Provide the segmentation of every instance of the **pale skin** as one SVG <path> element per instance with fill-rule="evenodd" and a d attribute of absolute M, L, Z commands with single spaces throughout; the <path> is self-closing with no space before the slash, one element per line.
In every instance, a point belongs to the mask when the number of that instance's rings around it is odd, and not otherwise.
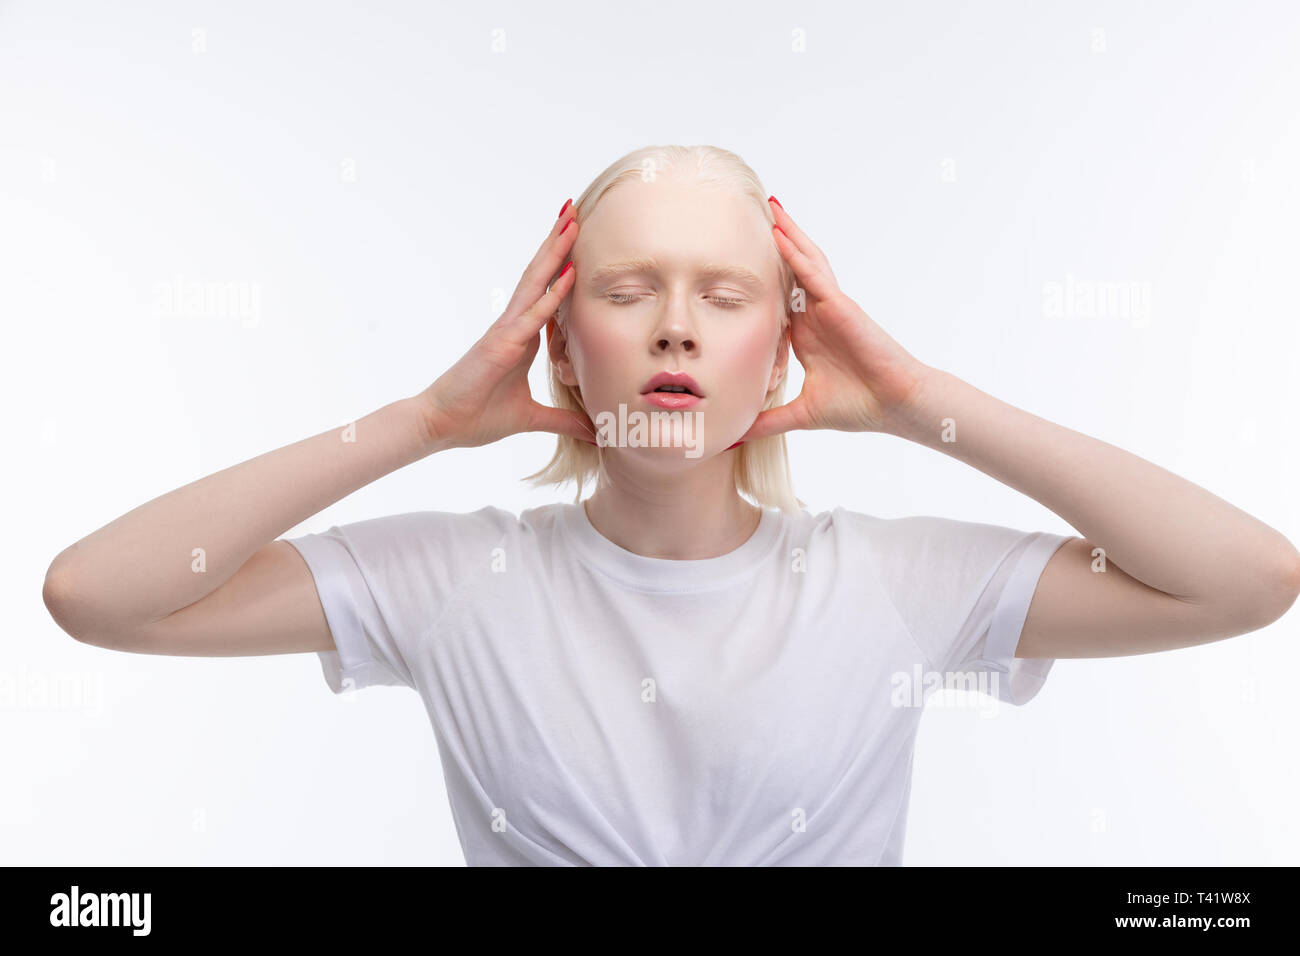
<path fill-rule="evenodd" d="M 695 558 L 727 553 L 752 535 L 758 514 L 730 486 L 731 443 L 799 429 L 875 430 L 916 441 L 964 461 L 1044 504 L 1086 535 L 1067 542 L 1047 564 L 1031 604 L 1016 656 L 1067 658 L 1137 654 L 1197 644 L 1257 629 L 1283 615 L 1300 591 L 1300 555 L 1281 534 L 1206 491 L 1125 451 L 1023 412 L 913 358 L 840 291 L 824 255 L 775 202 L 776 229 L 720 193 L 665 183 L 659 193 L 613 192 L 582 227 L 561 214 L 529 265 L 504 313 L 466 355 L 425 390 L 358 419 L 351 443 L 336 428 L 210 475 L 143 504 L 59 553 L 47 573 L 43 597 L 54 619 L 79 641 L 122 650 L 176 655 L 233 656 L 332 650 L 334 645 L 308 569 L 294 548 L 276 538 L 339 499 L 398 468 L 445 449 L 478 446 L 529 430 L 590 439 L 594 427 L 584 416 L 539 404 L 530 395 L 526 376 L 546 327 L 551 358 L 564 381 L 579 384 L 589 409 L 612 407 L 638 393 L 646 374 L 686 367 L 709 394 L 708 448 L 695 463 L 647 449 L 605 449 L 614 482 L 593 494 L 587 511 L 597 529 L 627 550 L 658 557 Z M 793 313 L 788 336 L 777 332 L 777 255 L 789 262 L 807 296 L 805 311 Z M 791 344 L 806 374 L 802 393 L 787 405 L 759 414 L 763 396 L 784 374 Z M 656 267 L 576 287 L 578 277 L 629 255 L 659 257 Z M 706 260 L 741 266 L 759 277 L 755 285 L 703 275 L 698 268 Z M 637 301 L 615 304 L 607 295 L 631 285 Z M 718 294 L 747 300 L 724 315 Z M 206 571 L 192 570 L 195 547 L 204 548 Z M 684 247 L 681 237 L 700 235 L 716 241 Z M 1105 572 L 1093 571 L 1097 547 L 1105 548 Z M 943 441 L 946 419 L 955 423 L 956 441 Z M 582 250 L 574 248 L 581 230 L 590 235 Z"/>
<path fill-rule="evenodd" d="M 890 338 L 838 286 L 826 257 L 777 202 L 769 201 L 775 217 L 774 240 L 808 294 L 806 313 L 795 314 L 791 342 L 806 374 L 802 393 L 792 402 L 759 415 L 746 438 L 810 428 L 884 432 L 914 441 L 963 461 L 1043 504 L 1085 535 L 1066 541 L 1048 562 L 1037 585 L 1015 655 L 1024 658 L 1089 658 L 1149 653 L 1200 644 L 1256 630 L 1282 617 L 1300 593 L 1300 553 L 1281 533 L 1193 483 L 1117 447 L 1046 420 L 994 398 L 949 373 L 922 365 Z M 1093 556 L 1103 548 L 1104 563 Z"/>
<path fill-rule="evenodd" d="M 445 449 L 479 446 L 519 432 L 543 431 L 586 438 L 593 426 L 582 417 L 534 402 L 525 377 L 540 344 L 540 331 L 573 283 L 573 269 L 547 286 L 565 260 L 578 226 L 558 218 L 523 276 L 507 308 L 466 355 L 421 393 L 391 403 L 355 421 L 354 441 L 344 441 L 346 429 L 332 429 L 230 467 L 148 501 L 58 553 L 47 570 L 42 596 L 53 618 L 67 632 L 84 643 L 124 651 L 186 656 L 238 656 L 335 650 L 335 646 L 308 567 L 293 546 L 276 538 L 354 491 L 399 468 Z M 194 571 L 193 549 L 202 547 L 207 567 L 199 574 Z"/>
<path fill-rule="evenodd" d="M 583 221 L 571 255 L 579 277 L 550 328 L 549 354 L 563 383 L 579 387 L 585 407 L 595 415 L 620 408 L 648 414 L 658 410 L 640 391 L 651 376 L 660 371 L 683 371 L 691 375 L 705 396 L 692 413 L 703 418 L 701 455 L 689 459 L 679 447 L 619 447 L 604 449 L 607 481 L 600 484 L 584 505 L 596 530 L 633 553 L 665 559 L 700 559 L 724 554 L 740 546 L 755 532 L 761 512 L 738 495 L 733 478 L 735 450 L 728 450 L 752 424 L 766 397 L 784 375 L 788 348 L 781 348 L 779 261 L 762 208 L 735 190 L 712 188 L 662 172 L 650 183 L 635 178 L 610 191 Z M 750 275 L 710 271 L 710 265 L 749 271 Z"/>

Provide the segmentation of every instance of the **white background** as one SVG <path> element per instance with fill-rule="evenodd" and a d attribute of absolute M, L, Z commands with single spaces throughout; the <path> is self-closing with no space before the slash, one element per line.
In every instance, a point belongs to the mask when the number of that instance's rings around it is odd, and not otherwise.
<path fill-rule="evenodd" d="M 39 596 L 48 562 L 66 545 L 158 494 L 414 394 L 457 359 L 497 315 L 560 207 L 613 159 L 644 144 L 711 143 L 739 152 L 829 257 L 843 288 L 916 357 L 1028 411 L 1120 446 L 1192 480 L 1296 539 L 1297 265 L 1300 260 L 1300 7 L 1287 3 L 800 3 L 525 4 L 7 3 L 0 7 L 0 303 L 4 316 L 7 517 L 2 579 L 7 623 L 0 681 L 0 862 L 37 864 L 462 863 L 428 719 L 415 692 L 379 687 L 343 699 L 328 692 L 315 655 L 212 659 L 140 656 L 82 646 L 56 627 Z M 933 708 L 921 724 L 905 864 L 1298 864 L 1295 686 L 1300 610 L 1264 630 L 1209 645 L 1151 656 L 1058 662 L 1038 698 L 986 720 L 973 710 Z M 815 513 L 837 505 L 877 515 L 932 514 L 1066 534 L 1077 532 L 1037 502 L 948 456 L 889 436 L 825 432 L 789 435 L 797 492 Z M 572 488 L 531 492 L 519 479 L 547 461 L 555 439 L 540 432 L 429 458 L 367 486 L 284 536 L 404 510 L 520 509 L 572 497 Z M 258 314 L 171 314 L 159 309 L 157 288 L 178 279 L 257 289 Z M 1047 290 L 1068 280 L 1148 290 L 1149 312 L 1050 315 Z M 89 694 L 86 705 L 41 703 L 32 690 L 62 677 Z M 534 393 L 546 396 L 540 356 Z"/>

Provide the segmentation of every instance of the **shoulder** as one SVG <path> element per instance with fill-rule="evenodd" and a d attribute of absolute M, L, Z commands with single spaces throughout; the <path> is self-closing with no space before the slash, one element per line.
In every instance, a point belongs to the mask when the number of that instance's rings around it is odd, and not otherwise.
<path fill-rule="evenodd" d="M 498 540 L 509 535 L 519 527 L 519 517 L 510 511 L 494 506 L 487 506 L 471 511 L 419 510 L 379 516 L 334 526 L 314 537 L 333 538 L 352 547 L 378 551 L 427 548 L 434 549 L 447 545 L 462 546 Z"/>
<path fill-rule="evenodd" d="M 816 517 L 816 522 L 847 544 L 868 549 L 878 555 L 892 559 L 951 560 L 959 555 L 974 556 L 982 560 L 1006 552 L 1032 533 L 1021 529 L 989 523 L 934 515 L 916 514 L 887 517 L 837 507 Z"/>
<path fill-rule="evenodd" d="M 388 531 L 412 530 L 418 532 L 441 530 L 455 530 L 471 533 L 491 534 L 508 530 L 519 523 L 518 515 L 498 507 L 489 505 L 475 510 L 465 511 L 421 510 L 381 516 L 359 524 L 373 525 L 377 529 Z"/>
<path fill-rule="evenodd" d="M 368 536 L 400 539 L 474 541 L 493 543 L 498 541 L 551 537 L 564 522 L 566 514 L 573 506 L 562 503 L 550 503 L 516 512 L 493 505 L 467 511 L 423 510 L 383 516 L 343 526 L 350 534 L 364 533 Z"/>
<path fill-rule="evenodd" d="M 791 527 L 802 529 L 813 535 L 827 535 L 845 539 L 885 541 L 891 537 L 902 539 L 925 532 L 933 527 L 932 522 L 945 520 L 919 515 L 914 515 L 890 518 L 837 506 L 830 509 L 815 513 L 804 510 L 798 517 L 790 516 Z"/>

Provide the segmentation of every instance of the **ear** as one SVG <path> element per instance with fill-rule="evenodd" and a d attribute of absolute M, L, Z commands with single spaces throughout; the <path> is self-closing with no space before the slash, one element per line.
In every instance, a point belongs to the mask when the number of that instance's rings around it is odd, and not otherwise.
<path fill-rule="evenodd" d="M 565 332 L 559 325 L 554 314 L 547 322 L 546 327 L 548 355 L 557 372 L 558 377 L 563 384 L 576 387 L 578 382 L 567 353 L 567 338 Z"/>

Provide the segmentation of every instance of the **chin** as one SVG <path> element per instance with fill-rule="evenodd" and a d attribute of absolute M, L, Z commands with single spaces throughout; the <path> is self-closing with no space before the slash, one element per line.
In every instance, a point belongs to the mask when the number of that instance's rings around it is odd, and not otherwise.
<path fill-rule="evenodd" d="M 621 403 L 617 411 L 604 409 L 591 417 L 602 438 L 605 447 L 632 450 L 644 455 L 654 455 L 655 459 L 695 461 L 722 450 L 706 442 L 706 417 L 703 412 L 692 409 L 661 409 Z"/>

